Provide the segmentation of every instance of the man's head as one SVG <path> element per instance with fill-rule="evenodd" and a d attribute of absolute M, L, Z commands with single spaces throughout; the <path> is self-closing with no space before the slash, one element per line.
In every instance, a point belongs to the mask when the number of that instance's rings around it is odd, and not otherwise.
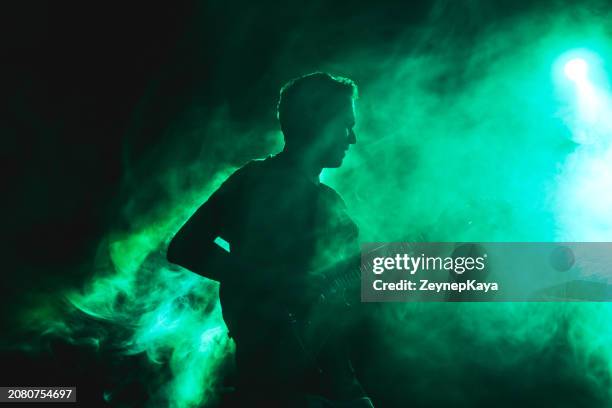
<path fill-rule="evenodd" d="M 355 122 L 354 100 L 357 96 L 357 87 L 353 81 L 347 78 L 333 76 L 326 73 L 317 72 L 294 79 L 281 88 L 277 114 L 284 137 L 286 150 L 300 151 L 310 156 L 322 167 L 339 167 L 350 144 L 357 143 L 353 129 Z"/>

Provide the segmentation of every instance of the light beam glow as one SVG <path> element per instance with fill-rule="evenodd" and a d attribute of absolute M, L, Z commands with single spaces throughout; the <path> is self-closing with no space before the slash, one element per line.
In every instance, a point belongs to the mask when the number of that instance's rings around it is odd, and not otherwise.
<path fill-rule="evenodd" d="M 586 80 L 587 76 L 588 66 L 585 60 L 581 58 L 575 58 L 568 61 L 565 65 L 564 72 L 569 79 L 575 82 L 582 82 Z"/>

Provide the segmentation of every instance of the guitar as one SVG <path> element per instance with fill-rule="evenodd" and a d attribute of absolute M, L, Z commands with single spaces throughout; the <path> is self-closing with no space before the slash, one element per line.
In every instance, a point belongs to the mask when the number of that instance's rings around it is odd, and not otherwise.
<path fill-rule="evenodd" d="M 358 252 L 344 259 L 339 260 L 310 273 L 315 276 L 322 276 L 323 280 L 318 284 L 319 288 L 318 295 L 306 315 L 293 312 L 290 308 L 286 308 L 287 321 L 295 338 L 306 358 L 315 366 L 318 355 L 330 339 L 349 327 L 356 312 L 354 309 L 355 303 L 360 302 L 361 278 L 365 266 L 361 263 L 362 256 L 372 252 L 379 251 L 392 243 L 385 243 L 372 249 L 367 253 Z M 402 251 L 413 256 L 419 249 L 414 246 L 408 246 Z"/>

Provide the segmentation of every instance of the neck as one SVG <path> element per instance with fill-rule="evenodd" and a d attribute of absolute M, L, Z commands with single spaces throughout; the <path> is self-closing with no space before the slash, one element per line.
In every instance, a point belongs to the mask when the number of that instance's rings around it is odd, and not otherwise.
<path fill-rule="evenodd" d="M 307 152 L 301 151 L 297 152 L 291 149 L 286 148 L 278 155 L 286 160 L 296 170 L 310 181 L 316 184 L 320 184 L 319 178 L 322 168 L 319 164 L 317 164 Z"/>

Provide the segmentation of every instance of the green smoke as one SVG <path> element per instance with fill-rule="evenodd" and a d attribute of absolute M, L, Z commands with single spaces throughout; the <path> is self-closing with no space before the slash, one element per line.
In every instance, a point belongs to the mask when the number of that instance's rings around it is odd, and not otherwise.
<path fill-rule="evenodd" d="M 574 100 L 562 97 L 554 70 L 558 59 L 565 51 L 587 46 L 609 61 L 611 43 L 604 22 L 606 17 L 581 8 L 512 18 L 482 31 L 467 43 L 447 37 L 443 20 L 415 43 L 428 46 L 404 53 L 355 55 L 359 74 L 369 79 L 361 89 L 359 144 L 341 171 L 326 173 L 327 181 L 338 188 L 360 224 L 363 241 L 415 240 L 442 241 L 500 241 L 611 240 L 611 212 L 608 204 L 610 176 L 609 152 L 610 130 L 595 146 L 576 145 L 577 124 L 595 134 L 597 129 L 579 117 Z M 373 383 L 386 383 L 380 398 L 393 407 L 400 400 L 412 402 L 417 406 L 532 405 L 536 395 L 544 406 L 606 406 L 610 401 L 610 372 L 612 356 L 606 346 L 612 339 L 606 323 L 611 313 L 609 304 L 427 304 L 386 306 L 375 316 L 384 344 L 386 363 L 379 360 L 381 354 L 373 352 L 366 365 Z M 444 394 L 433 391 L 442 385 Z M 552 384 L 564 384 L 561 390 Z"/>
<path fill-rule="evenodd" d="M 498 20 L 462 36 L 456 33 L 457 20 L 448 3 L 439 2 L 425 23 L 406 28 L 396 41 L 362 44 L 355 40 L 341 52 L 321 56 L 314 64 L 307 54 L 293 58 L 298 38 L 308 37 L 312 44 L 323 44 L 335 29 L 290 33 L 270 70 L 287 79 L 315 68 L 354 78 L 360 86 L 357 139 L 341 169 L 325 172 L 322 179 L 340 192 L 361 229 L 361 241 L 508 241 L 611 240 L 609 207 L 600 209 L 593 202 L 609 184 L 609 145 L 579 146 L 576 132 L 589 126 L 577 114 L 570 91 L 565 92 L 555 76 L 556 60 L 570 49 L 587 48 L 610 61 L 611 41 L 605 27 L 611 13 L 598 8 L 547 8 Z M 165 262 L 164 250 L 169 238 L 230 172 L 248 159 L 279 151 L 281 139 L 273 119 L 273 101 L 266 101 L 268 116 L 239 124 L 225 105 L 211 112 L 189 104 L 168 130 L 169 138 L 156 154 L 136 166 L 125 182 L 126 198 L 118 216 L 122 220 L 101 244 L 89 284 L 67 295 L 72 305 L 95 321 L 111 322 L 116 328 L 78 338 L 82 330 L 67 316 L 31 310 L 32 320 L 45 320 L 47 328 L 103 349 L 112 343 L 116 355 L 143 353 L 159 387 L 149 405 L 193 406 L 215 401 L 225 362 L 233 351 L 220 315 L 216 284 Z M 608 304 L 393 304 L 368 309 L 374 322 L 370 348 L 366 348 L 359 363 L 365 386 L 383 406 L 475 406 L 508 403 L 527 407 L 538 395 L 542 406 L 606 406 L 610 401 L 612 331 L 608 328 L 611 311 Z M 589 187 L 591 206 L 584 206 L 579 186 L 603 171 L 601 183 Z M 242 95 L 247 104 L 258 105 L 260 84 L 255 84 Z M 479 3 L 465 8 L 466 20 L 477 17 Z M 115 390 L 109 389 L 106 397 L 112 404 Z M 383 32 L 385 26 L 368 27 Z"/>
<path fill-rule="evenodd" d="M 179 221 L 194 210 L 193 204 L 186 207 L 180 205 L 165 218 L 123 236 L 112 236 L 102 243 L 100 253 L 94 264 L 97 268 L 92 281 L 83 290 L 67 294 L 68 299 L 77 309 L 98 320 L 107 321 L 128 330 L 127 335 L 122 336 L 120 330 L 105 334 L 105 338 L 112 338 L 116 352 L 128 355 L 144 353 L 150 362 L 150 369 L 164 379 L 151 384 L 150 406 L 166 405 L 176 407 L 190 407 L 215 398 L 214 390 L 219 382 L 218 371 L 233 347 L 222 319 L 218 295 L 218 284 L 180 268 L 169 265 L 165 259 L 164 244 L 169 234 L 177 228 L 177 213 Z M 113 390 L 109 390 L 104 399 L 116 405 L 121 405 L 121 401 L 113 401 Z M 68 331 L 67 335 L 75 337 L 79 334 Z M 170 376 L 161 374 L 169 369 Z"/>

